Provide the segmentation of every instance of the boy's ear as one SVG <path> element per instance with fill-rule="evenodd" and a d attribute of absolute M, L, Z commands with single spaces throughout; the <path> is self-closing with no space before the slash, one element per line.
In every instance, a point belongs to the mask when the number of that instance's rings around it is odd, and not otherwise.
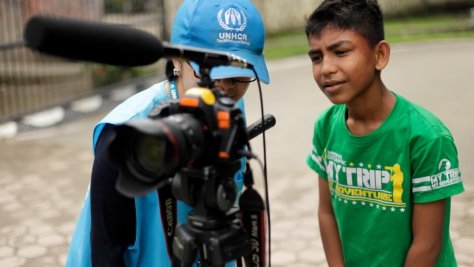
<path fill-rule="evenodd" d="M 376 46 L 375 49 L 376 57 L 375 68 L 379 71 L 381 71 L 388 64 L 390 56 L 390 46 L 385 40 L 381 40 Z"/>

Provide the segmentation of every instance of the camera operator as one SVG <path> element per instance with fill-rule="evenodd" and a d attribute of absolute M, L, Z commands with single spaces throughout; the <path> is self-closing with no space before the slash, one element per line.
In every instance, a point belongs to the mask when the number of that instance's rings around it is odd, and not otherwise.
<path fill-rule="evenodd" d="M 118 106 L 96 125 L 93 135 L 94 158 L 90 186 L 71 241 L 66 265 L 75 267 L 94 266 L 171 266 L 169 239 L 169 235 L 173 230 L 173 215 L 166 209 L 177 210 L 177 223 L 185 223 L 191 207 L 177 200 L 177 206 L 160 206 L 162 196 L 171 193 L 153 190 L 144 196 L 133 198 L 126 197 L 118 193 L 115 187 L 119 171 L 108 161 L 107 146 L 114 125 L 138 118 L 146 118 L 151 109 L 158 104 L 171 99 L 178 99 L 188 89 L 197 86 L 198 76 L 198 66 L 186 60 L 174 59 L 167 62 L 166 71 L 167 80 L 157 84 L 131 97 Z M 254 66 L 260 80 L 268 84 L 269 78 L 263 54 L 265 31 L 262 19 L 256 8 L 250 0 L 185 0 L 178 10 L 172 29 L 170 44 L 181 45 L 232 53 L 246 60 Z M 252 70 L 235 67 L 221 66 L 212 69 L 211 77 L 215 82 L 215 86 L 236 101 L 242 98 L 251 82 L 257 80 Z M 237 187 L 242 188 L 242 174 L 240 170 L 235 176 Z M 243 101 L 239 101 L 238 105 L 243 110 Z"/>

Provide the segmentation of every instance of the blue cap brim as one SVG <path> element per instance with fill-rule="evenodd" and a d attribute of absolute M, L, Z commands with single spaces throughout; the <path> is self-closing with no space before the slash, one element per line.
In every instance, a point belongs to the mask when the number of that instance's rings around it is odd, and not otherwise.
<path fill-rule="evenodd" d="M 229 52 L 230 53 L 247 60 L 248 63 L 252 64 L 258 77 L 256 77 L 255 73 L 251 69 L 231 66 L 223 66 L 213 67 L 211 70 L 211 79 L 222 79 L 236 77 L 248 77 L 257 78 L 264 83 L 267 84 L 270 82 L 268 70 L 265 63 L 264 57 L 260 55 L 256 55 L 251 53 L 247 53 L 243 51 L 238 51 L 237 53 Z M 199 65 L 193 62 L 190 62 L 194 70 L 199 73 Z"/>

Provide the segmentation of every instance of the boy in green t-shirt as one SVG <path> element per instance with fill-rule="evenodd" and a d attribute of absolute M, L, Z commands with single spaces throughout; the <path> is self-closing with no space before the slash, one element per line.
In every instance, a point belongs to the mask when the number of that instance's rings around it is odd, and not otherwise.
<path fill-rule="evenodd" d="M 314 126 L 313 148 L 307 159 L 307 163 L 319 176 L 319 200 L 318 217 L 325 254 L 330 266 L 457 266 L 449 233 L 450 215 L 450 197 L 464 190 L 460 174 L 456 147 L 450 132 L 442 122 L 428 111 L 387 89 L 381 79 L 381 72 L 389 61 L 390 46 L 384 39 L 383 16 L 376 0 L 325 0 L 312 14 L 307 21 L 306 30 L 314 79 L 321 90 L 334 105 L 320 115 Z"/>

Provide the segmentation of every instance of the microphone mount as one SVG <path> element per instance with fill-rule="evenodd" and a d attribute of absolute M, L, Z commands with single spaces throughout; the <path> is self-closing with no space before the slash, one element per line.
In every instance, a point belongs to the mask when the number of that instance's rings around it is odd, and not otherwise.
<path fill-rule="evenodd" d="M 212 50 L 196 48 L 187 46 L 179 45 L 172 45 L 166 42 L 162 42 L 163 51 L 164 57 L 171 58 L 183 58 L 195 62 L 200 65 L 204 63 L 206 65 L 210 67 L 215 66 L 220 66 L 222 65 L 239 67 L 244 68 L 252 68 L 252 65 L 242 58 L 230 53 L 217 52 Z"/>

